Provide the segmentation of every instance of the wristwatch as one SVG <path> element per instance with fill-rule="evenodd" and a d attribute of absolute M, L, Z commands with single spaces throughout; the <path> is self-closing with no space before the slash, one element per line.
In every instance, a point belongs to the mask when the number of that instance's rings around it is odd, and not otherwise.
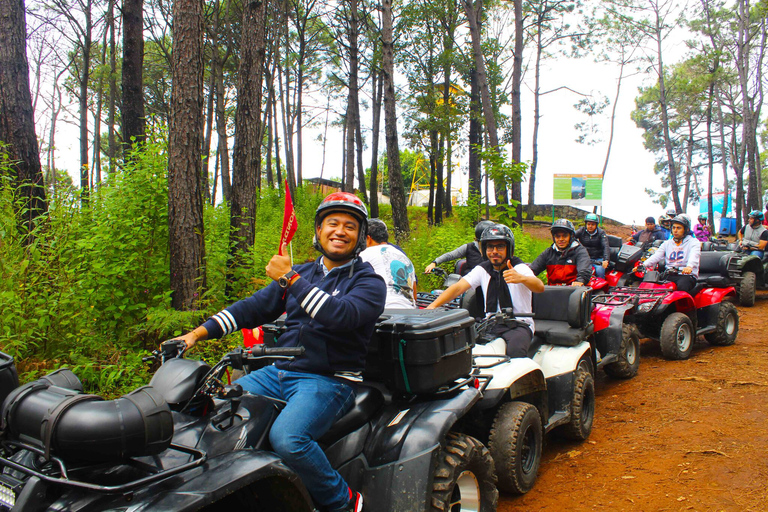
<path fill-rule="evenodd" d="M 278 279 L 278 283 L 281 288 L 286 289 L 289 287 L 293 278 L 299 274 L 295 271 L 291 270 L 279 278 Z"/>

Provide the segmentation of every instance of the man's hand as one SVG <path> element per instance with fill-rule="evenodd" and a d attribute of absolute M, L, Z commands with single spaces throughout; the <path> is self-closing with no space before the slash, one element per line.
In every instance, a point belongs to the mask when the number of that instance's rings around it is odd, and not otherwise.
<path fill-rule="evenodd" d="M 510 260 L 507 260 L 508 269 L 503 271 L 503 275 L 505 282 L 512 284 L 519 284 L 523 283 L 526 277 L 515 270 L 512 265 Z"/>
<path fill-rule="evenodd" d="M 281 277 L 291 270 L 290 258 L 286 255 L 283 256 L 276 254 L 271 259 L 266 267 L 266 274 L 272 279 L 276 281 Z M 286 247 L 284 244 L 282 253 L 286 254 Z"/>
<path fill-rule="evenodd" d="M 436 263 L 432 262 L 425 268 L 425 274 L 430 274 L 435 267 L 436 267 Z"/>
<path fill-rule="evenodd" d="M 185 334 L 185 335 L 174 338 L 175 339 L 184 341 L 188 349 L 193 347 L 197 341 L 203 340 L 207 339 L 208 333 L 207 328 L 200 326 L 195 329 Z"/>
<path fill-rule="evenodd" d="M 609 264 L 610 263 L 606 260 L 605 259 L 602 263 L 602 267 L 605 269 L 607 269 Z"/>
<path fill-rule="evenodd" d="M 690 267 L 685 267 L 681 270 L 682 274 L 688 275 L 691 274 L 693 269 Z"/>

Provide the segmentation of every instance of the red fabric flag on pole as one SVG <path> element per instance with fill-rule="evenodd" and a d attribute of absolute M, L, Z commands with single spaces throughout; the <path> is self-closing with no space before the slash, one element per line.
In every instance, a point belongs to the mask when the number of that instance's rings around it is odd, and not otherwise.
<path fill-rule="evenodd" d="M 287 180 L 286 178 L 285 185 L 285 190 L 284 217 L 278 254 L 283 255 L 282 250 L 283 246 L 289 244 L 293 237 L 298 227 L 295 211 Z"/>

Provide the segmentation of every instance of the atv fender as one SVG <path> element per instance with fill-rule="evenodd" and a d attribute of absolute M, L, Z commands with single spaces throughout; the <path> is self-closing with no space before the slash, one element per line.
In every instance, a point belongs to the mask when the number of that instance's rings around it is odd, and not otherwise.
<path fill-rule="evenodd" d="M 506 397 L 513 400 L 533 393 L 546 391 L 546 385 L 544 375 L 539 365 L 529 358 L 515 358 L 482 371 L 482 374 L 492 376 L 490 381 L 483 391 L 483 396 L 478 405 L 479 409 L 493 408 Z"/>
<path fill-rule="evenodd" d="M 596 305 L 593 311 L 594 332 L 595 346 L 602 356 L 609 354 L 617 354 L 621 351 L 623 322 L 627 311 L 633 307 L 631 304 L 618 306 Z"/>
<path fill-rule="evenodd" d="M 662 300 L 662 305 L 674 305 L 675 311 L 687 314 L 696 307 L 693 298 L 687 292 L 677 291 L 673 291 Z"/>
<path fill-rule="evenodd" d="M 695 304 L 696 308 L 703 308 L 714 304 L 718 304 L 729 296 L 736 297 L 736 292 L 734 287 L 728 287 L 726 288 L 705 288 L 695 296 Z"/>
<path fill-rule="evenodd" d="M 739 255 L 738 266 L 741 272 L 752 272 L 756 274 L 758 281 L 763 281 L 765 277 L 764 274 L 764 269 L 762 261 L 756 256 L 747 254 Z"/>
<path fill-rule="evenodd" d="M 534 361 L 539 364 L 547 380 L 560 375 L 573 373 L 582 357 L 592 349 L 587 341 L 583 341 L 577 345 L 572 347 L 543 344 L 541 346 L 533 357 Z"/>
<path fill-rule="evenodd" d="M 193 511 L 218 502 L 227 496 L 252 485 L 258 488 L 257 492 L 263 510 L 309 512 L 313 510 L 311 498 L 297 475 L 274 453 L 264 451 L 242 450 L 223 455 L 209 461 L 201 467 L 135 493 L 128 510 L 139 512 L 150 511 Z M 112 508 L 104 503 L 98 505 L 96 509 Z M 118 499 L 124 508 L 126 504 L 124 499 Z"/>
<path fill-rule="evenodd" d="M 480 392 L 471 386 L 448 398 L 439 400 L 417 401 L 400 405 L 392 404 L 385 406 L 374 425 L 363 455 L 344 465 L 339 471 L 349 484 L 363 491 L 365 498 L 365 510 L 372 512 L 410 512 L 431 510 L 432 473 L 445 438 L 456 422 L 468 412 L 480 399 Z"/>

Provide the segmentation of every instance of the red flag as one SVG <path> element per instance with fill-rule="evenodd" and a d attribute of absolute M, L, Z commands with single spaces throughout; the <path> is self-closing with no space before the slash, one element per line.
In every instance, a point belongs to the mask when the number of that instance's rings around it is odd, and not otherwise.
<path fill-rule="evenodd" d="M 286 178 L 285 187 L 284 217 L 278 254 L 282 256 L 282 246 L 290 243 L 298 227 L 295 211 L 289 189 L 287 180 Z"/>

